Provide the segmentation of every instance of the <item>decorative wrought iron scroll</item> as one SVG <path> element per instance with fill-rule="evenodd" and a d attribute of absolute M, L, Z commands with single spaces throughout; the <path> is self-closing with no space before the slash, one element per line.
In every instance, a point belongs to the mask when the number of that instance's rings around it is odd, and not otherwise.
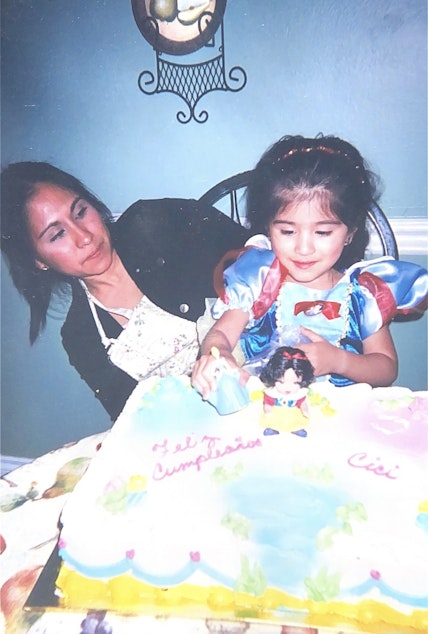
<path fill-rule="evenodd" d="M 184 100 L 188 107 L 188 112 L 178 111 L 176 117 L 180 123 L 187 123 L 193 119 L 200 124 L 208 120 L 208 113 L 205 109 L 196 114 L 196 107 L 201 98 L 208 93 L 215 90 L 238 92 L 245 87 L 247 80 L 245 70 L 238 65 L 231 68 L 226 79 L 223 20 L 219 28 L 220 42 L 216 48 L 215 34 L 211 40 L 203 49 L 214 49 L 214 54 L 202 62 L 186 64 L 174 62 L 164 57 L 162 52 L 154 48 L 156 55 L 156 64 L 157 78 L 150 70 L 145 70 L 140 73 L 138 80 L 138 86 L 144 94 L 151 95 L 156 93 L 169 92 L 176 94 Z M 213 15 L 206 12 L 201 16 L 200 20 L 208 18 Z"/>

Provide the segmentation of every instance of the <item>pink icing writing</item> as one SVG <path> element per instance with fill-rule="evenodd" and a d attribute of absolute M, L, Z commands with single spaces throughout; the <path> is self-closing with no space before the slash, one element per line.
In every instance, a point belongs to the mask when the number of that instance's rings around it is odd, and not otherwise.
<path fill-rule="evenodd" d="M 198 442 L 194 437 L 190 436 L 186 436 L 184 442 L 177 443 L 174 448 L 170 449 L 168 447 L 168 440 L 164 439 L 162 443 L 155 443 L 151 449 L 155 452 L 160 452 L 162 457 L 169 453 L 177 453 L 196 448 Z"/>
<path fill-rule="evenodd" d="M 200 553 L 197 551 L 191 551 L 190 554 L 190 559 L 195 562 L 199 562 L 200 560 Z"/>
<path fill-rule="evenodd" d="M 367 471 L 372 472 L 376 475 L 380 476 L 384 476 L 390 479 L 397 479 L 398 475 L 397 471 L 401 468 L 397 465 L 391 468 L 388 468 L 383 465 L 381 459 L 377 456 L 373 461 L 366 452 L 354 453 L 348 460 L 348 463 L 351 467 L 363 469 Z"/>
<path fill-rule="evenodd" d="M 190 460 L 184 462 L 180 462 L 171 466 L 166 466 L 159 462 L 155 464 L 153 474 L 153 480 L 162 480 L 166 477 L 182 472 L 190 468 L 195 468 L 200 471 L 202 464 L 208 461 L 218 459 L 241 450 L 251 449 L 262 446 L 260 439 L 243 441 L 241 437 L 235 438 L 235 444 L 222 445 L 219 437 L 204 436 L 198 444 L 196 441 L 195 448 L 200 445 L 200 453 Z M 162 445 L 155 444 L 152 451 L 156 451 L 161 448 L 163 458 L 168 452 L 167 441 L 163 441 Z M 174 454 L 177 453 L 177 446 L 170 452 Z"/>
<path fill-rule="evenodd" d="M 197 442 L 195 438 L 190 436 L 187 436 L 185 440 L 185 444 L 183 444 L 177 443 L 177 444 L 173 450 L 173 453 L 177 453 L 188 450 L 189 449 L 193 449 L 197 446 Z"/>

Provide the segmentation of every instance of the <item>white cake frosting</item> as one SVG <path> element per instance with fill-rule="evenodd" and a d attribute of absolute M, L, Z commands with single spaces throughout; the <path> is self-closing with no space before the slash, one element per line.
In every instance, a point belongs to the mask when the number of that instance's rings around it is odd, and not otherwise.
<path fill-rule="evenodd" d="M 208 616 L 217 611 L 232 618 L 243 612 L 252 618 L 281 622 L 290 611 L 315 624 L 322 616 L 322 623 L 388 623 L 421 629 L 428 624 L 428 571 L 427 392 L 414 393 L 404 388 L 373 388 L 364 384 L 341 388 L 315 383 L 308 394 L 309 414 L 306 438 L 289 432 L 266 436 L 261 421 L 260 385 L 254 380 L 251 405 L 233 415 L 221 416 L 192 389 L 186 378 L 151 379 L 139 386 L 63 510 L 59 551 L 64 563 L 58 583 L 65 606 L 173 613 L 177 609 Z"/>

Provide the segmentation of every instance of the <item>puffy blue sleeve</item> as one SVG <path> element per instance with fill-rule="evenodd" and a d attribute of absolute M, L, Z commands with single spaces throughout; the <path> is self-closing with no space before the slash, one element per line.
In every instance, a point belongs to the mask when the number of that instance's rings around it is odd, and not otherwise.
<path fill-rule="evenodd" d="M 269 249 L 250 247 L 243 252 L 233 264 L 225 270 L 223 279 L 224 281 L 224 291 L 222 295 L 215 303 L 212 310 L 213 317 L 217 319 L 226 311 L 232 309 L 240 309 L 250 314 L 250 323 L 254 318 L 253 306 L 256 300 L 260 297 L 262 289 L 275 259 L 274 253 Z"/>
<path fill-rule="evenodd" d="M 428 289 L 428 274 L 427 270 L 412 263 L 385 258 L 380 258 L 376 260 L 358 263 L 349 270 L 351 279 L 356 283 L 356 293 L 354 298 L 358 303 L 358 311 L 360 315 L 360 323 L 361 333 L 363 340 L 391 321 L 396 315 L 423 312 L 426 308 Z"/>

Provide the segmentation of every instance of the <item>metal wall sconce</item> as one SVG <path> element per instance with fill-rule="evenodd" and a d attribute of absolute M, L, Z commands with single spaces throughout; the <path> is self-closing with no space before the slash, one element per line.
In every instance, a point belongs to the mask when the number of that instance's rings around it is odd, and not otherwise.
<path fill-rule="evenodd" d="M 138 77 L 138 86 L 143 93 L 149 95 L 165 92 L 175 93 L 184 100 L 188 108 L 188 112 L 178 111 L 176 117 L 180 123 L 187 123 L 192 120 L 202 124 L 209 118 L 206 109 L 196 113 L 196 106 L 204 95 L 215 90 L 238 92 L 246 86 L 247 78 L 244 68 L 235 65 L 226 76 L 224 34 L 223 18 L 227 0 L 131 0 L 135 20 L 142 35 L 152 46 L 156 54 L 156 76 L 149 70 L 143 70 Z M 182 56 L 197 53 L 198 61 L 194 62 L 179 63 L 169 56 Z"/>

